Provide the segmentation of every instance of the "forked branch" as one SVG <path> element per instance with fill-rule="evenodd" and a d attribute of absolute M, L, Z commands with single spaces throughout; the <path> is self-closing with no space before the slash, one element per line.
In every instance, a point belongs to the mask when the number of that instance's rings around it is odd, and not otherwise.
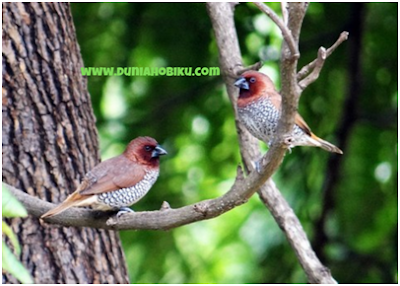
<path fill-rule="evenodd" d="M 316 59 L 305 66 L 297 73 L 297 79 L 300 83 L 299 84 L 301 89 L 304 90 L 306 87 L 317 79 L 321 70 L 325 60 L 329 57 L 338 46 L 348 39 L 349 33 L 345 31 L 340 34 L 340 35 L 336 42 L 329 48 L 324 52 L 324 55 L 321 54 L 321 50 L 326 48 L 321 47 L 318 52 L 318 56 Z M 312 79 L 307 79 L 309 77 Z"/>
<path fill-rule="evenodd" d="M 291 56 L 296 59 L 300 56 L 298 49 L 298 45 L 296 45 L 295 40 L 291 32 L 288 28 L 284 21 L 268 6 L 261 2 L 254 2 L 254 6 L 255 5 L 263 12 L 270 17 L 271 20 L 278 26 L 282 33 L 284 39 L 288 45 L 291 52 Z"/>

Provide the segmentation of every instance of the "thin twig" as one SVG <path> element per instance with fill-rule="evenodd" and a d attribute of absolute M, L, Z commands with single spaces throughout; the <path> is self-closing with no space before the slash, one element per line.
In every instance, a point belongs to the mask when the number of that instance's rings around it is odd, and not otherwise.
<path fill-rule="evenodd" d="M 282 33 L 284 39 L 288 45 L 291 52 L 291 57 L 294 59 L 298 59 L 300 55 L 298 50 L 297 45 L 296 45 L 291 32 L 285 24 L 273 10 L 262 2 L 254 2 L 254 6 L 255 5 L 263 12 L 269 16 L 274 23 L 278 26 Z"/>
<path fill-rule="evenodd" d="M 349 33 L 345 31 L 343 32 L 342 32 L 337 40 L 331 47 L 326 50 L 326 58 L 328 58 L 338 46 L 348 39 Z M 300 81 L 306 77 L 310 72 L 313 68 L 314 70 L 316 63 L 317 65 L 318 58 L 316 59 L 305 66 L 297 73 L 297 80 Z"/>
<path fill-rule="evenodd" d="M 312 83 L 316 81 L 318 78 L 320 74 L 322 68 L 325 62 L 327 56 L 327 52 L 325 48 L 324 47 L 320 47 L 318 51 L 318 56 L 316 60 L 314 68 L 310 74 L 304 79 L 299 82 L 299 87 L 303 90 Z"/>
<path fill-rule="evenodd" d="M 263 65 L 263 63 L 264 62 L 260 61 L 256 63 L 247 67 L 238 69 L 236 72 L 236 76 L 238 76 L 247 71 L 252 70 L 258 70 L 256 71 L 260 70 Z"/>
<path fill-rule="evenodd" d="M 287 6 L 287 2 L 281 2 L 281 8 L 283 21 L 285 26 L 289 25 L 288 24 L 288 15 Z"/>

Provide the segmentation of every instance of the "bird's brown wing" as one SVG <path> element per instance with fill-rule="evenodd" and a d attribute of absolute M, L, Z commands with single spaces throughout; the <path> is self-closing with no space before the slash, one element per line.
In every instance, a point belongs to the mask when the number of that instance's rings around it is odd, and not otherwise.
<path fill-rule="evenodd" d="M 88 195 L 97 194 L 114 191 L 122 188 L 129 187 L 134 185 L 144 178 L 146 172 L 145 167 L 137 163 L 134 163 L 122 155 L 105 161 L 96 166 L 92 171 L 88 173 L 79 188 L 79 195 Z"/>
<path fill-rule="evenodd" d="M 307 124 L 301 116 L 297 113 L 295 117 L 295 124 L 299 126 L 304 132 L 311 136 L 312 133 L 311 130 Z"/>
<path fill-rule="evenodd" d="M 279 110 L 281 109 L 282 99 L 281 95 L 275 90 L 273 86 L 272 85 L 273 90 L 265 91 L 266 96 L 267 96 L 270 101 L 275 107 L 278 111 Z"/>

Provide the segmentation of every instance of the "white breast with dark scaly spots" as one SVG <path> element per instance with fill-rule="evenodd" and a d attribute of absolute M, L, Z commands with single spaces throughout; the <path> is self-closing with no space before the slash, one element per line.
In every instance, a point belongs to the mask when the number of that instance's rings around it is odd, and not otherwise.
<path fill-rule="evenodd" d="M 267 99 L 261 98 L 261 99 L 254 101 L 250 103 L 244 107 L 238 108 L 239 119 L 241 122 L 254 137 L 267 143 L 272 140 L 273 137 L 276 132 L 278 119 L 279 119 L 279 112 L 271 102 Z"/>
<path fill-rule="evenodd" d="M 238 108 L 239 119 L 241 122 L 252 135 L 258 139 L 270 145 L 270 143 L 275 135 L 277 130 L 277 126 L 280 115 L 280 113 L 270 101 L 270 100 L 265 98 L 261 98 L 248 104 L 244 107 Z M 305 133 L 299 126 L 295 125 L 292 134 L 294 143 L 291 147 L 298 145 L 302 139 Z"/>
<path fill-rule="evenodd" d="M 139 182 L 135 185 L 130 187 L 124 188 L 114 191 L 105 193 L 98 195 L 97 201 L 101 204 L 106 205 L 111 208 L 119 208 L 126 207 L 130 206 L 138 201 L 147 194 L 147 193 L 151 188 L 157 179 L 159 172 L 157 171 L 151 171 L 146 173 L 145 177 Z"/>

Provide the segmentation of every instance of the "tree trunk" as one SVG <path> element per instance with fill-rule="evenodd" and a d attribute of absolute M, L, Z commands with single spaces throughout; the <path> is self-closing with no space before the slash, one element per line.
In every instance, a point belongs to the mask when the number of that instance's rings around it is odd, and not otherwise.
<path fill-rule="evenodd" d="M 60 3 L 3 3 L 3 95 L 2 99 L 3 139 L 3 181 L 39 198 L 58 203 L 74 190 L 85 173 L 99 161 L 97 132 L 86 80 L 81 74 L 80 69 L 83 65 L 76 37 L 69 5 Z M 50 225 L 31 217 L 24 219 L 13 219 L 9 221 L 21 244 L 22 252 L 19 258 L 24 265 L 31 273 L 36 283 L 129 283 L 124 258 L 118 233 L 112 231 L 84 228 L 61 227 Z M 3 274 L 3 283 L 19 283 L 12 275 Z"/>

